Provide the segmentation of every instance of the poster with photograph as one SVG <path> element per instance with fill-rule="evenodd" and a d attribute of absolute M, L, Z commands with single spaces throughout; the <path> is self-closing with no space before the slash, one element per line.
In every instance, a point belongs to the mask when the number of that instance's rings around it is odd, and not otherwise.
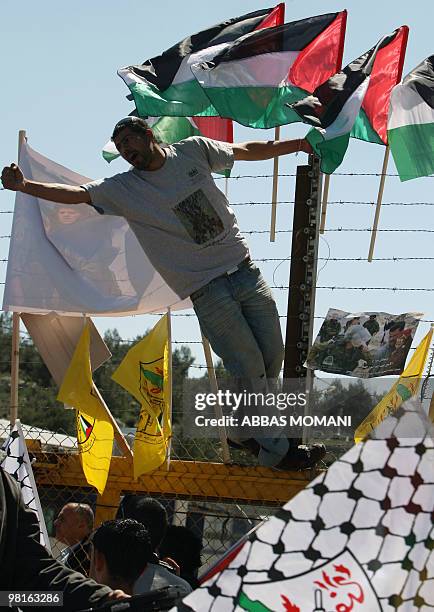
<path fill-rule="evenodd" d="M 372 312 L 350 313 L 336 309 L 330 309 L 309 352 L 305 367 L 331 373 L 367 378 L 390 375 L 399 375 L 403 371 L 406 359 L 422 313 L 413 313 L 393 314 L 382 312 Z"/>

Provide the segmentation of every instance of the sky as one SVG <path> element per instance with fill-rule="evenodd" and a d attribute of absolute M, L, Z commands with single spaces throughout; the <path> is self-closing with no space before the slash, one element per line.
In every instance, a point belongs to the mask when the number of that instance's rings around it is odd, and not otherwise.
<path fill-rule="evenodd" d="M 77 0 L 73 3 L 44 0 L 36 3 L 28 1 L 3 3 L 0 62 L 3 84 L 0 106 L 1 137 L 0 165 L 8 165 L 17 158 L 18 131 L 25 128 L 30 146 L 53 160 L 89 177 L 98 178 L 127 170 L 126 162 L 117 159 L 110 166 L 102 159 L 101 150 L 111 133 L 113 124 L 132 110 L 132 103 L 125 100 L 128 90 L 116 73 L 117 69 L 129 64 L 137 64 L 160 53 L 181 39 L 220 21 L 272 5 L 248 0 L 221 0 L 217 3 L 165 0 L 156 3 L 134 0 Z M 327 217 L 327 231 L 321 239 L 318 286 L 417 288 L 434 288 L 431 261 L 366 261 L 370 236 L 367 230 L 371 227 L 374 214 L 373 204 L 330 204 Z M 405 23 L 411 28 L 403 75 L 434 51 L 432 43 L 432 1 L 420 0 L 410 4 L 401 0 L 357 1 L 286 1 L 286 21 L 347 9 L 348 19 L 343 65 L 371 47 L 385 34 Z M 371 291 L 318 289 L 315 316 L 324 316 L 330 307 L 352 312 L 369 310 L 396 313 L 415 311 L 424 313 L 424 319 L 434 319 L 434 293 L 423 291 Z M 235 178 L 244 175 L 271 175 L 273 161 L 261 162 L 237 162 L 228 185 L 229 199 L 233 205 L 242 231 L 268 230 L 270 222 L 270 205 L 237 206 L 245 202 L 271 202 L 272 178 Z M 352 141 L 340 172 L 351 174 L 331 177 L 329 201 L 374 202 L 377 196 L 379 177 L 351 175 L 352 173 L 380 173 L 384 152 L 381 146 Z M 375 257 L 431 257 L 432 234 L 428 232 L 398 232 L 382 231 L 378 234 Z M 267 233 L 246 236 L 254 259 L 289 258 L 291 247 L 292 203 L 278 205 L 277 240 L 271 244 Z M 382 206 L 379 229 L 422 229 L 434 231 L 433 208 L 424 206 Z M 434 179 L 427 178 L 401 183 L 398 177 L 387 177 L 383 203 L 434 203 Z M 149 329 L 157 320 L 154 315 L 112 318 L 100 317 L 94 321 L 101 332 L 116 327 L 123 339 L 131 339 Z M 173 316 L 173 342 L 199 342 L 199 324 L 194 316 Z M 289 262 L 266 261 L 259 265 L 270 285 L 288 285 Z M 10 192 L 0 191 L 0 236 L 10 234 L 15 195 Z M 235 141 L 265 140 L 273 137 L 273 132 L 250 129 L 234 124 Z M 278 201 L 294 200 L 295 177 L 280 177 Z M 281 157 L 280 173 L 293 175 L 297 164 L 306 164 L 306 155 Z M 306 133 L 306 125 L 294 124 L 281 128 L 281 138 L 296 138 Z M 286 314 L 287 290 L 275 289 L 274 293 L 280 314 Z M 197 366 L 205 363 L 201 344 L 190 344 Z M 0 260 L 8 257 L 9 240 L 3 237 L 0 241 Z M 429 323 L 420 323 L 414 344 L 429 330 Z M 0 262 L 0 282 L 5 282 L 6 262 Z M 358 261 L 325 261 L 329 258 L 362 258 Z M 392 159 L 388 171 L 396 174 Z M 202 374 L 203 370 L 196 368 L 191 374 Z M 319 327 L 322 319 L 316 318 L 315 329 Z M 283 335 L 286 320 L 281 318 Z"/>

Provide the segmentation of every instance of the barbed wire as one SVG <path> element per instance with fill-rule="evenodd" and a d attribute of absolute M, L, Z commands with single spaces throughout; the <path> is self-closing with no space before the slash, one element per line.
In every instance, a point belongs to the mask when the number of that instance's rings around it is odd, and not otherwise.
<path fill-rule="evenodd" d="M 331 200 L 326 203 L 329 205 L 337 205 L 341 206 L 345 205 L 358 206 L 356 205 L 369 206 L 376 206 L 376 201 L 348 200 Z M 398 206 L 402 207 L 409 206 L 429 206 L 427 207 L 434 206 L 434 202 L 411 202 L 394 201 L 390 202 L 382 202 L 382 206 Z M 271 201 L 243 201 L 239 202 L 230 202 L 231 207 L 252 206 L 271 206 Z M 277 200 L 275 204 L 282 205 L 295 204 L 295 200 Z M 15 210 L 0 210 L 0 214 L 13 214 Z"/>
<path fill-rule="evenodd" d="M 430 261 L 434 260 L 434 256 L 424 256 L 398 257 L 393 256 L 389 257 L 375 257 L 370 261 L 388 262 L 411 261 Z M 368 262 L 367 257 L 357 256 L 359 257 L 318 257 L 317 260 L 320 261 L 351 262 Z M 303 259 L 292 259 L 289 255 L 288 257 L 278 258 L 268 257 L 270 258 L 252 258 L 253 262 L 263 263 L 274 262 L 294 261 L 300 263 L 304 261 Z M 0 259 L 0 263 L 6 263 L 9 261 L 7 257 L 3 259 Z M 116 279 L 119 281 L 126 281 L 130 279 Z"/>
<path fill-rule="evenodd" d="M 397 287 L 360 287 L 352 286 L 354 287 L 336 286 L 316 286 L 316 289 L 321 289 L 334 291 L 335 290 L 341 290 L 364 291 L 394 291 L 392 292 L 401 291 L 429 292 L 433 292 L 434 288 L 419 288 Z M 279 290 L 298 289 L 300 288 L 296 285 L 292 286 L 290 285 L 270 285 L 270 288 Z"/>
<path fill-rule="evenodd" d="M 334 172 L 332 176 L 334 177 L 339 176 L 345 176 L 352 177 L 356 176 L 371 177 L 379 177 L 383 176 L 390 177 L 400 177 L 400 175 L 396 173 L 384 173 L 379 172 L 375 173 L 369 172 Z M 274 178 L 274 174 L 263 174 L 259 175 L 232 175 L 228 177 L 214 177 L 214 180 L 225 180 L 226 178 L 230 180 L 235 180 L 255 178 Z M 280 177 L 296 177 L 298 173 L 278 173 L 277 176 Z M 434 175 L 423 177 L 424 178 L 434 178 Z M 404 177 L 407 175 L 401 175 Z"/>

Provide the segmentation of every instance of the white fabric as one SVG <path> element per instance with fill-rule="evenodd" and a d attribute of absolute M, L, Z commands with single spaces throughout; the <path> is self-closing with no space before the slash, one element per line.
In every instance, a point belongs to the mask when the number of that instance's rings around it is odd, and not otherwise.
<path fill-rule="evenodd" d="M 30 460 L 20 422 L 17 419 L 15 425 L 9 437 L 4 444 L 3 448 L 6 452 L 6 456 L 1 465 L 4 471 L 13 476 L 20 486 L 23 501 L 26 507 L 34 511 L 37 515 L 40 529 L 40 543 L 50 551 L 51 549 L 41 505 L 36 485 Z"/>
<path fill-rule="evenodd" d="M 351 95 L 345 103 L 341 111 L 333 123 L 328 128 L 317 130 L 321 133 L 325 140 L 330 140 L 351 132 L 362 104 L 370 82 L 370 77 L 367 77 Z"/>
<path fill-rule="evenodd" d="M 280 87 L 289 85 L 288 76 L 290 69 L 299 54 L 298 50 L 281 52 L 267 53 L 235 61 L 223 62 L 212 70 L 204 70 L 197 61 L 191 66 L 191 70 L 202 87 L 223 88 L 252 87 Z"/>
<path fill-rule="evenodd" d="M 434 123 L 434 109 L 429 106 L 414 89 L 404 84 L 399 84 L 392 90 L 389 113 L 388 130 L 399 128 L 408 125 L 421 125 Z"/>
<path fill-rule="evenodd" d="M 170 612 L 237 612 L 241 610 L 262 610 L 305 612 L 316 610 L 346 612 L 383 612 L 429 610 L 434 609 L 434 549 L 425 543 L 434 538 L 432 511 L 434 504 L 434 455 L 433 428 L 417 403 L 407 402 L 400 413 L 389 417 L 372 433 L 375 438 L 354 446 L 292 499 L 273 517 L 264 523 L 252 534 L 239 553 L 221 573 L 217 574 L 184 599 L 182 604 Z M 416 605 L 418 597 L 425 599 L 425 604 Z M 393 605 L 393 601 L 402 600 L 402 605 Z"/>
<path fill-rule="evenodd" d="M 68 206 L 51 203 L 17 192 L 15 207 L 3 304 L 3 309 L 25 312 L 44 313 L 54 311 L 66 314 L 86 314 L 106 316 L 146 313 L 170 307 L 176 309 L 190 307 L 190 301 L 181 302 L 179 296 L 171 290 L 152 266 L 126 221 L 122 217 L 101 216 L 87 204 Z M 20 165 L 26 177 L 32 180 L 77 185 L 89 182 L 89 178 L 81 176 L 41 155 L 24 143 L 20 156 Z"/>

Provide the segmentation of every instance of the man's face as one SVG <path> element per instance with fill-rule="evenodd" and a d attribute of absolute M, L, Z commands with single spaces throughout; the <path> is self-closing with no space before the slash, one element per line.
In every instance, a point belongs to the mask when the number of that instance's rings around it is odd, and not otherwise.
<path fill-rule="evenodd" d="M 140 170 L 146 170 L 153 158 L 153 143 L 151 129 L 144 133 L 140 133 L 128 127 L 124 127 L 113 141 L 121 156 L 133 166 Z"/>
<path fill-rule="evenodd" d="M 71 546 L 77 543 L 87 535 L 88 529 L 85 522 L 79 515 L 76 510 L 76 505 L 71 503 L 72 504 L 66 504 L 61 510 L 58 516 L 54 522 L 56 539 L 65 544 Z"/>
<path fill-rule="evenodd" d="M 60 208 L 58 211 L 58 218 L 61 224 L 70 224 L 74 223 L 79 219 L 81 215 L 81 211 L 75 210 L 72 206 L 67 208 Z"/>
<path fill-rule="evenodd" d="M 401 330 L 397 329 L 393 330 L 390 330 L 389 333 L 389 344 L 394 347 L 395 347 L 397 340 L 400 336 L 402 334 Z"/>

